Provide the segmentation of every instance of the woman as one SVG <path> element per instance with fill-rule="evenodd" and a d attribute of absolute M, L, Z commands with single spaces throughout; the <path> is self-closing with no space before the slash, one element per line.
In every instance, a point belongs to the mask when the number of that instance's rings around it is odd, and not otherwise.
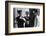
<path fill-rule="evenodd" d="M 35 23 L 34 27 L 39 27 L 40 25 L 40 13 L 38 9 L 38 12 L 35 13 L 36 17 L 35 18 L 34 25 Z"/>

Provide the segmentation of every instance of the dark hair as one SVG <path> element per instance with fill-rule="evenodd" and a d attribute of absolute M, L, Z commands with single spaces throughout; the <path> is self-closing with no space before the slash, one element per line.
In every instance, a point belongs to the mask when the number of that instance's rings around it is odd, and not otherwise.
<path fill-rule="evenodd" d="M 33 9 L 33 11 L 36 11 L 33 13 L 37 13 L 37 9 Z"/>
<path fill-rule="evenodd" d="M 17 13 L 20 14 L 21 14 L 22 10 L 17 10 Z"/>

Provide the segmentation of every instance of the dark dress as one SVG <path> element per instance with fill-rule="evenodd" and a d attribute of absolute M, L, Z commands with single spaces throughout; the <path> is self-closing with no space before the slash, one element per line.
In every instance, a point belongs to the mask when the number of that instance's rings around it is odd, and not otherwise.
<path fill-rule="evenodd" d="M 20 28 L 24 27 L 23 23 L 24 25 L 24 20 L 19 18 L 21 17 L 20 16 L 16 17 L 16 21 L 19 22 L 17 24 L 19 29 Z"/>

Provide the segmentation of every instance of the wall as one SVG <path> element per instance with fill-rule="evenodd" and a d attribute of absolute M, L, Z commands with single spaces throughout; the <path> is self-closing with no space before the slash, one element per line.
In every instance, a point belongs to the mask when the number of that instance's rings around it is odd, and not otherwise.
<path fill-rule="evenodd" d="M 0 36 L 7 36 L 5 35 L 5 0 L 0 0 Z M 40 33 L 40 34 L 24 34 L 24 35 L 14 35 L 14 36 L 46 36 L 46 33 Z M 45 3 L 45 6 L 46 6 L 46 0 L 16 0 L 16 1 L 28 1 L 28 2 L 44 2 Z M 45 15 L 46 15 L 46 11 L 45 11 Z M 46 26 L 46 23 L 45 26 Z M 46 9 L 46 7 L 45 8 Z M 46 16 L 45 17 L 46 18 Z M 46 20 L 46 19 L 45 20 Z M 46 31 L 45 32 L 46 32 Z"/>

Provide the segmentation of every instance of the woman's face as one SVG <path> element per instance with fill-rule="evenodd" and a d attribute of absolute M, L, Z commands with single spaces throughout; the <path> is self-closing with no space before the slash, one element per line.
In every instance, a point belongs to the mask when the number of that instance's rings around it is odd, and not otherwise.
<path fill-rule="evenodd" d="M 37 14 L 39 17 L 40 13 L 40 12 L 38 12 Z"/>

